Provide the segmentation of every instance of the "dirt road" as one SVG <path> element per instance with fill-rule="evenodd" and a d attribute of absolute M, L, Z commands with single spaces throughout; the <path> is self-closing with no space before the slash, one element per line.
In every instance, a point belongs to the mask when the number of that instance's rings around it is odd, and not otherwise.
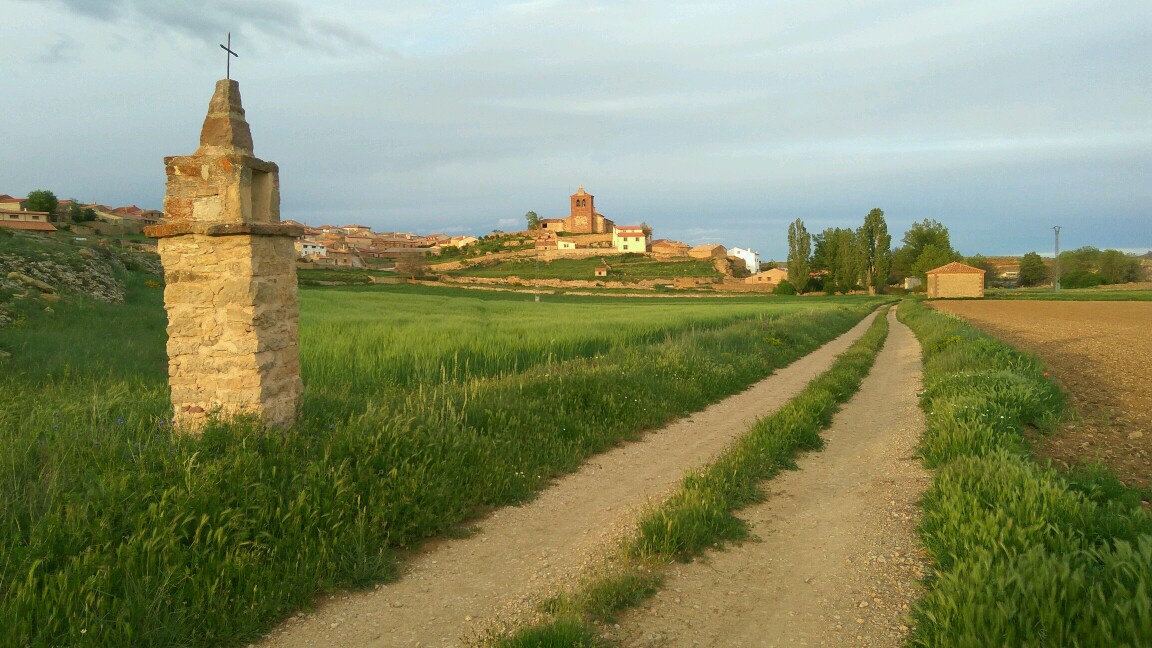
<path fill-rule="evenodd" d="M 439 542 L 409 562 L 401 579 L 371 592 L 335 596 L 311 613 L 298 615 L 273 632 L 262 646 L 458 646 L 477 639 L 487 630 L 532 608 L 532 602 L 573 582 L 582 568 L 631 529 L 635 514 L 651 498 L 657 498 L 677 486 L 686 469 L 707 463 L 758 418 L 790 399 L 823 370 L 871 324 L 869 317 L 851 331 L 744 392 L 627 445 L 595 457 L 582 470 L 559 481 L 536 500 L 521 507 L 501 509 L 483 520 L 472 537 Z M 841 628 L 854 631 L 856 598 L 869 593 L 869 569 L 912 551 L 888 533 L 891 526 L 912 527 L 912 516 L 903 496 L 888 495 L 911 478 L 894 468 L 877 474 L 869 464 L 901 466 L 911 462 L 908 448 L 882 449 L 888 437 L 871 438 L 867 449 L 853 450 L 855 459 L 833 465 L 833 470 L 859 474 L 872 491 L 846 491 L 847 475 L 840 475 L 823 497 L 841 504 L 842 514 L 861 523 L 844 534 L 827 527 L 835 521 L 810 522 L 802 516 L 786 524 L 812 527 L 802 560 L 820 562 L 806 574 L 818 580 L 819 591 L 853 606 Z M 915 395 L 914 360 L 906 339 L 882 357 L 899 355 L 899 361 L 887 360 L 873 375 L 901 374 L 857 399 L 869 404 L 852 416 L 878 421 L 892 415 L 913 415 L 905 406 Z M 852 510 L 858 498 L 883 499 L 883 505 L 860 516 Z M 899 611 L 898 597 L 870 605 L 870 618 L 889 608 Z M 846 564 L 835 546 L 856 548 L 851 555 L 858 565 Z M 900 439 L 911 439 L 916 431 L 913 424 L 898 427 Z M 894 324 L 895 338 L 911 337 L 900 324 Z M 869 549 L 858 543 L 870 532 Z M 848 574 L 840 581 L 832 579 L 839 570 Z M 804 620 L 818 626 L 823 617 Z M 829 451 L 842 444 L 833 437 Z M 753 576 L 763 581 L 766 575 L 756 571 Z M 902 575 L 913 576 L 910 565 Z"/>
<path fill-rule="evenodd" d="M 617 640 L 629 647 L 898 646 L 908 631 L 907 612 L 916 599 L 925 566 L 915 529 L 919 515 L 916 502 L 931 480 L 913 453 L 924 424 L 916 395 L 920 385 L 920 349 L 911 331 L 893 319 L 890 337 L 858 394 L 839 412 L 824 436 L 826 449 L 801 457 L 799 470 L 783 474 L 767 484 L 769 496 L 763 504 L 739 512 L 760 539 L 714 553 L 694 563 L 673 568 L 664 588 L 653 598 L 621 618 Z"/>

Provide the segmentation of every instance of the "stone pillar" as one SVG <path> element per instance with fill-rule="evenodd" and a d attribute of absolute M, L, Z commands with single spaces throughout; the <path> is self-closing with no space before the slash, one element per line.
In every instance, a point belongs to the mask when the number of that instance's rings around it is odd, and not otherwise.
<path fill-rule="evenodd" d="M 250 128 L 246 121 L 236 80 L 219 80 L 201 132 L 200 146 L 193 155 L 165 157 L 167 181 L 163 222 L 144 231 L 157 239 L 166 282 L 164 297 L 168 320 L 169 377 L 175 425 L 194 433 L 212 416 L 254 415 L 273 425 L 293 422 L 302 385 L 299 372 L 294 238 L 302 235 L 302 227 L 280 224 L 278 166 L 254 157 Z"/>

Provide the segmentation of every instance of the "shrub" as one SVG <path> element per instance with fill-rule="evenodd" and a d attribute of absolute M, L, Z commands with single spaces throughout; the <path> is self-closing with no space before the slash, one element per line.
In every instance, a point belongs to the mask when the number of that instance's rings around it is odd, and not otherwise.
<path fill-rule="evenodd" d="M 1069 273 L 1060 278 L 1060 282 L 1061 286 L 1069 289 L 1084 288 L 1089 288 L 1107 284 L 1108 282 L 1105 277 L 1097 273 L 1084 270 L 1077 270 Z"/>
<path fill-rule="evenodd" d="M 795 295 L 797 291 L 794 285 L 787 280 L 783 280 L 773 289 L 773 293 L 777 295 Z"/>

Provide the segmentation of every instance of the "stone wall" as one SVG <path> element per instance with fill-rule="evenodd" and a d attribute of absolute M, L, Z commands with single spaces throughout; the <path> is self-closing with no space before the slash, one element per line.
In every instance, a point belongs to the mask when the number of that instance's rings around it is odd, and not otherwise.
<path fill-rule="evenodd" d="M 930 298 L 967 298 L 984 296 L 983 279 L 983 274 L 968 273 L 948 274 L 941 273 L 928 275 L 928 284 L 927 293 Z"/>
<path fill-rule="evenodd" d="M 297 289 L 293 264 L 293 238 L 274 236 L 188 234 L 159 239 L 159 250 L 165 264 L 165 302 L 169 318 L 168 335 L 169 373 L 176 424 L 197 427 L 208 415 L 254 414 L 270 422 L 291 422 L 302 387 L 299 375 L 297 322 Z"/>

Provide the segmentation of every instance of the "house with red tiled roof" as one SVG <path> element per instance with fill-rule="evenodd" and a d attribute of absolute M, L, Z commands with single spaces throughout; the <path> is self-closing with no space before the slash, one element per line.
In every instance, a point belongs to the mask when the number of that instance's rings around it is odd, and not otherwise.
<path fill-rule="evenodd" d="M 17 198 L 4 194 L 0 194 L 0 209 L 10 211 L 21 211 L 23 208 L 23 204 L 26 199 L 24 198 Z"/>
<path fill-rule="evenodd" d="M 0 226 L 9 229 L 38 232 L 51 233 L 58 230 L 49 222 L 51 215 L 47 212 L 16 210 L 0 208 Z"/>
<path fill-rule="evenodd" d="M 651 241 L 650 231 L 639 225 L 633 226 L 614 226 L 612 233 L 612 240 L 613 246 L 617 251 L 624 252 L 648 252 Z"/>
<path fill-rule="evenodd" d="M 138 216 L 143 210 L 135 205 L 133 205 L 118 207 L 111 210 L 111 213 L 121 216 Z"/>
<path fill-rule="evenodd" d="M 926 275 L 927 281 L 926 293 L 929 298 L 979 298 L 984 296 L 984 280 L 985 270 L 957 262 L 952 262 L 943 266 L 927 271 Z"/>

